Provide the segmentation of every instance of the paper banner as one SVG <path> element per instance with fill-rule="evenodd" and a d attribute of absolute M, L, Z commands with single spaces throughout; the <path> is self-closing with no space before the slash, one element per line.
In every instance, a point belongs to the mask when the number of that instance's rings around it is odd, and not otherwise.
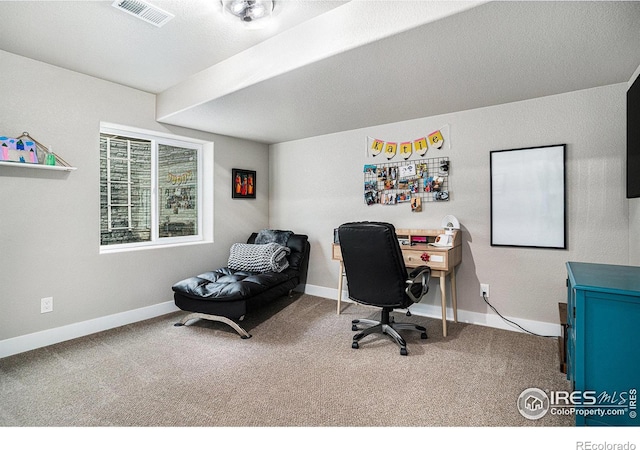
<path fill-rule="evenodd" d="M 426 137 L 422 137 L 422 138 L 415 140 L 414 143 L 415 152 L 420 156 L 424 156 L 426 153 L 428 149 L 427 141 Z"/>
<path fill-rule="evenodd" d="M 380 154 L 383 149 L 384 145 L 384 142 L 380 140 L 376 139 L 374 139 L 370 148 L 372 156 L 378 156 L 376 155 Z"/>
<path fill-rule="evenodd" d="M 445 148 L 450 149 L 449 125 L 448 124 L 432 132 L 425 137 L 404 141 L 399 144 L 396 142 L 388 142 L 377 138 L 367 137 L 367 156 L 378 156 L 383 150 L 388 160 L 392 159 L 399 152 L 405 160 L 409 159 L 413 153 L 421 157 L 425 155 L 429 149 L 441 149 Z"/>
<path fill-rule="evenodd" d="M 404 142 L 400 144 L 400 153 L 402 157 L 406 160 L 411 156 L 412 152 L 412 142 Z"/>
<path fill-rule="evenodd" d="M 176 174 L 168 173 L 168 181 L 173 185 L 181 185 L 192 179 L 193 173 L 192 171 L 188 171 L 181 174 Z"/>
<path fill-rule="evenodd" d="M 397 151 L 397 143 L 393 142 L 387 142 L 385 148 L 385 154 L 388 160 L 392 159 L 396 155 Z"/>
<path fill-rule="evenodd" d="M 440 131 L 441 130 L 438 130 L 428 135 L 429 143 L 430 146 L 434 148 L 441 148 L 444 142 L 444 140 Z"/>

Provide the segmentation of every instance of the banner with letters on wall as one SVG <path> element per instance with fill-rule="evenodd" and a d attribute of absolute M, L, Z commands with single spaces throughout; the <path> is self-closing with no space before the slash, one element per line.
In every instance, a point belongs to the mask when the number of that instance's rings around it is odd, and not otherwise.
<path fill-rule="evenodd" d="M 408 160 L 414 153 L 418 157 L 424 157 L 428 150 L 433 149 L 450 149 L 450 132 L 448 124 L 426 135 L 409 140 L 393 141 L 389 141 L 372 137 L 367 137 L 366 150 L 367 157 L 375 157 L 383 153 L 388 161 L 395 158 L 398 153 L 404 160 Z"/>

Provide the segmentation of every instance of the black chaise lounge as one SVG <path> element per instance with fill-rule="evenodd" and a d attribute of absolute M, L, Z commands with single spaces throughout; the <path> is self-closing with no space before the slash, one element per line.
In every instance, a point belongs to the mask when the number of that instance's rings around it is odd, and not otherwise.
<path fill-rule="evenodd" d="M 174 325 L 181 326 L 193 319 L 205 319 L 226 323 L 239 333 L 244 340 L 252 336 L 236 322 L 243 320 L 245 315 L 271 301 L 288 294 L 299 285 L 306 283 L 306 279 L 310 247 L 307 236 L 288 231 L 274 230 L 262 230 L 258 233 L 252 233 L 246 244 L 234 244 L 231 249 L 228 266 L 183 280 L 173 285 L 175 305 L 182 310 L 190 313 Z"/>

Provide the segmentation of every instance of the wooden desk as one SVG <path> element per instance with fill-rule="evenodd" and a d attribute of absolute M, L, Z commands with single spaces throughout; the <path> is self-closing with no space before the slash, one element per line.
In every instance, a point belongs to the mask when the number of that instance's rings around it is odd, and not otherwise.
<path fill-rule="evenodd" d="M 406 267 L 411 268 L 426 265 L 432 269 L 431 276 L 440 279 L 443 335 L 447 337 L 446 308 L 447 299 L 446 292 L 446 277 L 449 276 L 451 284 L 451 296 L 454 321 L 457 322 L 457 301 L 455 267 L 460 264 L 462 255 L 461 236 L 459 231 L 454 231 L 453 246 L 447 248 L 437 247 L 427 244 L 434 241 L 439 234 L 444 234 L 444 230 L 406 229 L 396 229 L 397 238 L 402 242 L 401 247 Z M 338 286 L 337 314 L 341 314 L 341 307 L 344 271 L 340 245 L 333 243 L 332 248 L 332 259 L 340 262 Z M 431 259 L 426 263 L 420 258 L 425 251 Z"/>

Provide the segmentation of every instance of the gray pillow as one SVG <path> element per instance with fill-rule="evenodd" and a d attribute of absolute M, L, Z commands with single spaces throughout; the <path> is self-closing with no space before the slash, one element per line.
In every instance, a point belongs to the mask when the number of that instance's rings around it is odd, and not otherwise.
<path fill-rule="evenodd" d="M 293 233 L 292 231 L 274 230 L 266 229 L 262 229 L 258 234 L 256 238 L 254 243 L 258 244 L 277 243 L 285 247 L 289 238 Z"/>
<path fill-rule="evenodd" d="M 290 266 L 287 257 L 291 250 L 277 243 L 259 244 L 250 244 L 236 243 L 232 245 L 228 262 L 228 268 L 235 270 L 239 270 L 257 273 L 272 272 L 281 272 Z"/>

